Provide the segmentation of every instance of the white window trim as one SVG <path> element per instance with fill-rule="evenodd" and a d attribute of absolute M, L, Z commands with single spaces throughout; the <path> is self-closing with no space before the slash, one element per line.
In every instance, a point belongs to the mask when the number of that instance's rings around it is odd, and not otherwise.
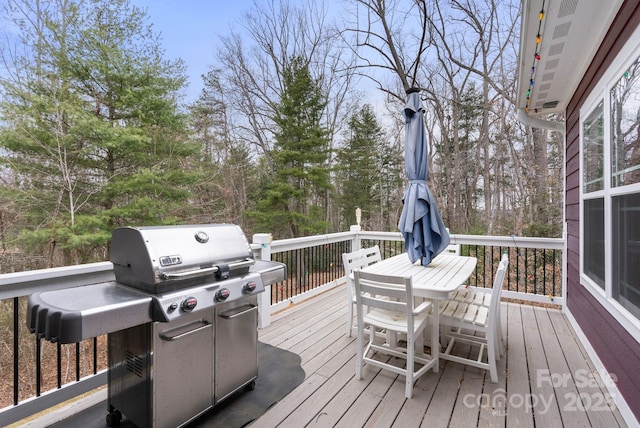
<path fill-rule="evenodd" d="M 580 284 L 634 337 L 636 341 L 640 342 L 640 320 L 614 299 L 612 295 L 612 252 L 610 246 L 612 239 L 612 223 L 611 200 L 613 196 L 636 192 L 640 191 L 640 183 L 619 188 L 611 188 L 610 133 L 610 91 L 613 86 L 636 59 L 640 58 L 640 26 L 634 32 L 606 72 L 590 94 L 580 109 L 580 172 L 579 176 L 580 208 Z M 604 290 L 584 273 L 584 223 L 583 219 L 584 205 L 584 199 L 604 198 L 605 234 L 605 242 L 609 244 L 605 249 L 605 286 Z M 583 192 L 584 181 L 583 148 L 583 118 L 587 118 L 602 100 L 605 121 L 604 132 L 604 175 L 605 187 L 603 191 L 591 192 L 585 196 Z"/>

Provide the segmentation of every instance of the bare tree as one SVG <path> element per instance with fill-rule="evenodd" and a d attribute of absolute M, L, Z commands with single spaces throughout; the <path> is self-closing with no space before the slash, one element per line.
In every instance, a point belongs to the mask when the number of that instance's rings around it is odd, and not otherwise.
<path fill-rule="evenodd" d="M 356 25 L 346 30 L 355 36 L 355 50 L 359 60 L 358 68 L 361 74 L 374 81 L 379 89 L 392 96 L 404 101 L 404 93 L 399 93 L 397 83 L 390 85 L 384 82 L 383 77 L 376 75 L 375 70 L 379 70 L 397 77 L 404 92 L 413 87 L 420 87 L 418 76 L 423 56 L 429 46 L 427 27 L 427 0 L 355 0 L 356 7 L 355 14 Z"/>
<path fill-rule="evenodd" d="M 320 79 L 327 103 L 324 115 L 327 127 L 332 135 L 336 134 L 345 116 L 343 112 L 354 78 L 351 55 L 342 42 L 338 30 L 329 23 L 327 9 L 323 3 L 312 0 L 294 4 L 288 1 L 269 0 L 266 4 L 255 4 L 252 10 L 244 14 L 241 23 L 248 35 L 249 45 L 245 44 L 246 39 L 233 30 L 229 36 L 221 37 L 222 47 L 218 52 L 222 81 L 225 86 L 229 103 L 242 117 L 234 122 L 236 129 L 262 153 L 269 153 L 273 143 L 273 121 L 278 103 L 284 90 L 283 73 L 292 58 L 303 58 L 315 78 Z"/>
<path fill-rule="evenodd" d="M 495 186 L 501 179 L 494 174 L 498 171 L 505 171 L 504 165 L 494 165 L 499 160 L 495 155 L 505 149 L 495 137 L 505 134 L 498 128 L 503 122 L 496 120 L 504 115 L 504 111 L 495 111 L 494 105 L 501 105 L 499 99 L 508 99 L 512 104 L 515 100 L 515 93 L 509 89 L 514 87 L 513 70 L 510 78 L 505 79 L 504 66 L 516 61 L 509 50 L 515 43 L 518 15 L 511 3 L 494 0 L 475 1 L 465 0 L 453 0 L 445 4 L 435 1 L 431 3 L 433 12 L 430 21 L 434 42 L 437 47 L 439 58 L 451 87 L 451 92 L 454 96 L 452 102 L 453 110 L 460 100 L 456 97 L 469 90 L 468 84 L 476 84 L 480 90 L 480 97 L 477 108 L 480 114 L 480 122 L 476 131 L 477 146 L 478 152 L 474 155 L 480 168 L 482 190 L 487 232 L 491 234 L 499 211 L 494 200 Z M 457 171 L 453 181 L 459 184 L 461 176 L 459 158 L 463 153 L 458 152 L 457 136 L 454 132 L 454 171 Z M 462 202 L 459 197 L 464 195 L 463 189 L 452 189 L 458 197 L 454 202 L 453 210 L 458 211 Z M 467 198 L 472 196 L 467 188 Z"/>
<path fill-rule="evenodd" d="M 321 1 L 312 0 L 296 3 L 285 0 L 270 0 L 263 4 L 254 4 L 254 8 L 244 14 L 241 23 L 247 35 L 242 37 L 233 30 L 230 35 L 221 38 L 222 48 L 217 52 L 221 65 L 221 83 L 225 90 L 229 106 L 235 112 L 231 127 L 237 138 L 249 141 L 256 153 L 268 155 L 263 161 L 267 164 L 274 142 L 275 120 L 278 107 L 285 90 L 284 74 L 294 58 L 303 60 L 302 66 L 309 69 L 312 77 L 318 81 L 324 97 L 323 125 L 329 132 L 326 149 L 329 154 L 335 150 L 335 143 L 348 115 L 346 111 L 356 75 L 352 66 L 353 54 L 345 45 L 337 28 L 329 22 L 327 6 Z M 327 223 L 338 218 L 333 215 L 331 193 L 327 192 L 322 204 Z M 332 157 L 328 157 L 326 168 L 331 169 Z"/>

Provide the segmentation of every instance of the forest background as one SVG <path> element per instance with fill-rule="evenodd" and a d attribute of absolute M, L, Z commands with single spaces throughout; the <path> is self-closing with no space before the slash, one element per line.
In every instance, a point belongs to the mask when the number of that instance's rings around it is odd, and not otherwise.
<path fill-rule="evenodd" d="M 215 52 L 211 68 L 202 78 L 202 92 L 195 101 L 185 103 L 186 70 L 183 60 L 166 58 L 159 33 L 155 32 L 147 12 L 126 0 L 3 0 L 6 27 L 0 31 L 0 245 L 3 271 L 39 268 L 107 260 L 112 229 L 122 226 L 209 223 L 236 223 L 248 236 L 265 231 L 280 239 L 347 230 L 355 221 L 355 208 L 361 208 L 363 229 L 396 232 L 406 181 L 403 156 L 405 91 L 408 83 L 398 80 L 398 71 L 412 77 L 412 83 L 421 89 L 430 151 L 430 184 L 445 223 L 452 233 L 557 237 L 562 230 L 563 150 L 561 135 L 525 127 L 517 121 L 515 105 L 520 13 L 518 0 L 346 0 L 341 2 L 265 0 L 244 12 L 237 28 L 202 46 L 203 52 Z"/>

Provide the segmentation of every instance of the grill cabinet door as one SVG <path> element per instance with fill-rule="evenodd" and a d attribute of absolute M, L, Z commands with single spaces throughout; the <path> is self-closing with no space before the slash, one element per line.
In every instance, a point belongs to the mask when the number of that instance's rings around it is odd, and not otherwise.
<path fill-rule="evenodd" d="M 215 326 L 216 332 L 215 359 L 216 363 L 215 372 L 215 402 L 218 403 L 232 393 L 256 379 L 258 370 L 257 365 L 257 296 L 252 296 L 240 300 L 217 306 Z"/>
<path fill-rule="evenodd" d="M 199 311 L 179 318 L 169 323 L 154 322 L 155 340 L 153 362 L 153 427 L 179 426 L 209 409 L 213 406 L 213 345 L 213 309 Z"/>

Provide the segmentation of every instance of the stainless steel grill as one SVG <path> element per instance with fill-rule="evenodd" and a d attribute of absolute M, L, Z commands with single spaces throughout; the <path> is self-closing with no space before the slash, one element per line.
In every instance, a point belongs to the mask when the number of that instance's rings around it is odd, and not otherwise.
<path fill-rule="evenodd" d="M 111 253 L 116 281 L 78 288 L 39 293 L 30 296 L 27 317 L 28 328 L 40 337 L 56 342 L 71 343 L 108 333 L 108 351 L 109 355 L 107 424 L 111 426 L 119 423 L 123 415 L 139 427 L 166 426 L 181 426 L 191 421 L 240 389 L 253 389 L 257 375 L 257 296 L 266 286 L 286 278 L 286 267 L 280 263 L 254 260 L 248 241 L 240 228 L 234 225 L 193 225 L 185 226 L 120 228 L 113 231 Z"/>

